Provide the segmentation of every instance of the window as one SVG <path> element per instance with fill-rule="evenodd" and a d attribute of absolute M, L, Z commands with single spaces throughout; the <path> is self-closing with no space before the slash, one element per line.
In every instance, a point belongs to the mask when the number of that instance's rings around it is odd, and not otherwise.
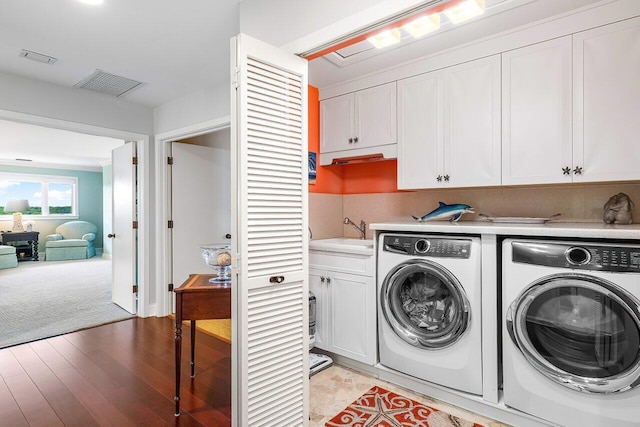
<path fill-rule="evenodd" d="M 69 218 L 78 216 L 77 199 L 77 192 L 78 182 L 77 177 L 52 176 L 21 174 L 0 173 L 0 215 L 6 219 L 10 218 L 11 213 L 3 211 L 8 199 L 28 199 L 30 210 L 23 212 L 23 216 L 34 219 L 41 218 L 55 218 L 60 217 Z"/>

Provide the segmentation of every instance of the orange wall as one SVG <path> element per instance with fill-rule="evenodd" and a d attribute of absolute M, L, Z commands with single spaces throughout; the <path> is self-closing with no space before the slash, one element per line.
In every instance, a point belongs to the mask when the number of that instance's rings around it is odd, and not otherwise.
<path fill-rule="evenodd" d="M 308 141 L 309 151 L 317 152 L 317 164 L 316 185 L 309 184 L 309 193 L 350 194 L 382 193 L 397 192 L 397 160 L 378 161 L 367 163 L 345 165 L 319 166 L 320 162 L 319 143 L 320 138 L 319 93 L 317 88 L 309 85 L 308 90 L 308 120 Z"/>

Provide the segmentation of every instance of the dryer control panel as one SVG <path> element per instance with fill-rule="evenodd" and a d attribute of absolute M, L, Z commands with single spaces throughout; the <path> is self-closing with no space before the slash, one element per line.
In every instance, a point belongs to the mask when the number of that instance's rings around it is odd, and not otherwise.
<path fill-rule="evenodd" d="M 587 270 L 618 272 L 631 272 L 640 273 L 640 247 L 625 245 L 597 245 L 577 243 L 571 244 L 565 243 L 512 241 L 513 262 L 545 266 Z"/>
<path fill-rule="evenodd" d="M 464 239 L 441 238 L 430 236 L 425 236 L 389 235 L 385 235 L 383 239 L 384 251 L 415 256 L 422 256 L 448 258 L 469 258 L 471 251 L 471 240 Z"/>

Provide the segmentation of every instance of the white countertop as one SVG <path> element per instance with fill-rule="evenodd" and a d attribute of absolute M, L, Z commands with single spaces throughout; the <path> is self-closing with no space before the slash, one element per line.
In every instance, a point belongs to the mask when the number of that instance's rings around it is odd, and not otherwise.
<path fill-rule="evenodd" d="M 373 254 L 373 239 L 368 239 L 364 240 L 347 238 L 328 238 L 330 239 L 311 240 L 309 243 L 309 250 L 342 253 L 346 253 L 369 256 Z"/>
<path fill-rule="evenodd" d="M 562 222 L 549 222 L 545 224 L 523 224 L 493 223 L 486 221 L 461 221 L 454 223 L 447 221 L 431 221 L 421 222 L 414 221 L 410 222 L 386 223 L 376 223 L 370 224 L 370 229 L 380 231 L 421 232 L 430 232 L 460 234 L 480 234 L 526 236 L 559 237 L 612 239 L 640 239 L 640 224 L 619 225 L 615 224 Z"/>

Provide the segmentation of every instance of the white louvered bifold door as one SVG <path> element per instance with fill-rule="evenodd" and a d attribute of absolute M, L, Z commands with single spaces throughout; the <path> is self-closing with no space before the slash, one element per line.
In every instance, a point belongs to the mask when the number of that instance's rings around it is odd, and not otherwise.
<path fill-rule="evenodd" d="M 240 34 L 232 42 L 232 168 L 232 182 L 232 212 L 234 279 L 232 360 L 233 378 L 233 424 L 239 426 L 308 426 L 308 234 L 307 205 L 308 179 L 307 154 L 307 61 Z"/>

